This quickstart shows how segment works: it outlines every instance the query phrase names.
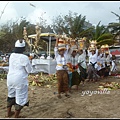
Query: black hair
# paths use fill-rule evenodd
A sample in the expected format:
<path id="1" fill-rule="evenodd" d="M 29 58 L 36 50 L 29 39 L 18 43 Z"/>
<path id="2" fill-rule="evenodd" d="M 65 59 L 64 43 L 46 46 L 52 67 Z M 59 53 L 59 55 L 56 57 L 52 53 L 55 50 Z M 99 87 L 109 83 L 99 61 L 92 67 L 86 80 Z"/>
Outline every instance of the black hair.
<path id="1" fill-rule="evenodd" d="M 15 47 L 14 50 L 15 53 L 23 53 L 25 51 L 25 47 Z"/>

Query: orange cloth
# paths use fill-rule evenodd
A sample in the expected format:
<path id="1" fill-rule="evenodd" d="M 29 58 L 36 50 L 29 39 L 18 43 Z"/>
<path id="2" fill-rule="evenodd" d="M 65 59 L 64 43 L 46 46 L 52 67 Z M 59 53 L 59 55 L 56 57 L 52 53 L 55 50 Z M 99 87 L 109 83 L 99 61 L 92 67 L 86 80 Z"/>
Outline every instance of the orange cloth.
<path id="1" fill-rule="evenodd" d="M 71 63 L 67 63 L 68 68 L 69 66 L 69 71 L 72 71 L 73 73 L 72 64 Z"/>
<path id="2" fill-rule="evenodd" d="M 72 65 L 73 73 L 74 71 L 75 70 L 79 68 L 78 63 L 76 66 Z"/>

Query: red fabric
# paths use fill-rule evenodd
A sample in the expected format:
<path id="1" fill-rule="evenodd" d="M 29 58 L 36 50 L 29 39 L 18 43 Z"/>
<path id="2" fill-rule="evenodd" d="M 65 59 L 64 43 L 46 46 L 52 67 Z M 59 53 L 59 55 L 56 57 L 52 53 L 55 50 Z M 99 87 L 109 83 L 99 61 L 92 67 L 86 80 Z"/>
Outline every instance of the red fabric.
<path id="1" fill-rule="evenodd" d="M 73 68 L 78 69 L 78 65 L 74 66 L 73 67 Z"/>
<path id="2" fill-rule="evenodd" d="M 111 51 L 111 54 L 114 55 L 120 55 L 120 51 L 116 50 L 115 51 Z"/>
<path id="3" fill-rule="evenodd" d="M 120 76 L 120 74 L 113 73 L 109 76 Z"/>

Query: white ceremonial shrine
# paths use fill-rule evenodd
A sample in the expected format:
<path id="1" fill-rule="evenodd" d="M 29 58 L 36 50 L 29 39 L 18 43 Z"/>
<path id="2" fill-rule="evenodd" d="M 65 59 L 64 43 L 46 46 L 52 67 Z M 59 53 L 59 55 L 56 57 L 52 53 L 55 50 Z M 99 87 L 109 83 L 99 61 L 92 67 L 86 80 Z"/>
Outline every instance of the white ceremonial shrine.
<path id="1" fill-rule="evenodd" d="M 32 73 L 36 73 L 41 72 L 51 74 L 55 74 L 56 72 L 56 66 L 57 64 L 55 59 L 51 57 L 51 43 L 56 40 L 55 38 L 55 34 L 51 33 L 40 33 L 39 37 L 40 36 L 39 40 L 41 38 L 43 40 L 47 43 L 47 55 L 45 59 L 44 55 L 42 56 L 41 54 L 41 57 L 36 58 L 32 59 L 32 63 L 33 69 Z M 28 35 L 28 39 L 29 37 L 32 44 L 32 40 L 35 39 L 36 39 L 37 34 L 32 34 L 34 35 Z"/>

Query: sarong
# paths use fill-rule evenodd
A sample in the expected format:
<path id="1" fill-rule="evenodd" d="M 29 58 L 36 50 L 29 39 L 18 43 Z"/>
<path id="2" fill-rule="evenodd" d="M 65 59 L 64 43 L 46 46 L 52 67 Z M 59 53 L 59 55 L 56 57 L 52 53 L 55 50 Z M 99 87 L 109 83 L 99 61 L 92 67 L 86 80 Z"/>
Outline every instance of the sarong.
<path id="1" fill-rule="evenodd" d="M 101 77 L 97 74 L 97 72 L 94 67 L 90 64 L 88 67 L 88 79 L 90 79 L 99 80 L 97 79 Z"/>
<path id="2" fill-rule="evenodd" d="M 75 72 L 72 72 L 72 86 L 75 85 L 79 85 L 81 81 L 79 73 L 77 71 L 73 71 Z"/>
<path id="3" fill-rule="evenodd" d="M 68 72 L 65 70 L 58 70 L 56 74 L 57 75 L 58 85 L 58 93 L 62 93 L 63 92 L 64 93 L 68 91 L 69 90 L 68 79 Z"/>
<path id="4" fill-rule="evenodd" d="M 110 68 L 110 66 L 106 66 L 105 69 L 104 77 L 105 75 L 105 77 L 109 76 Z"/>
<path id="5" fill-rule="evenodd" d="M 79 64 L 80 74 L 80 78 L 83 80 L 87 78 L 87 70 L 80 65 Z"/>
<path id="6" fill-rule="evenodd" d="M 72 86 L 72 73 L 70 73 L 68 74 L 69 78 L 68 83 L 69 84 L 69 88 L 73 87 Z"/>

